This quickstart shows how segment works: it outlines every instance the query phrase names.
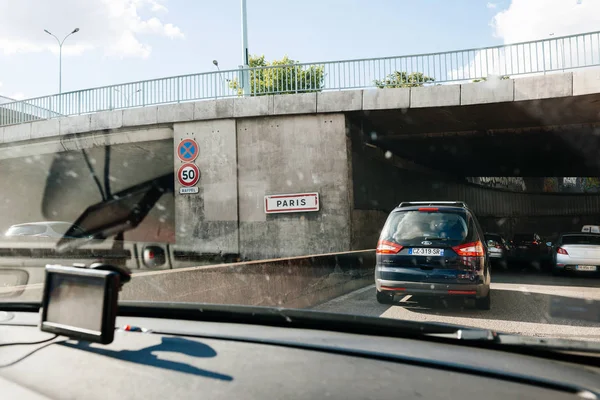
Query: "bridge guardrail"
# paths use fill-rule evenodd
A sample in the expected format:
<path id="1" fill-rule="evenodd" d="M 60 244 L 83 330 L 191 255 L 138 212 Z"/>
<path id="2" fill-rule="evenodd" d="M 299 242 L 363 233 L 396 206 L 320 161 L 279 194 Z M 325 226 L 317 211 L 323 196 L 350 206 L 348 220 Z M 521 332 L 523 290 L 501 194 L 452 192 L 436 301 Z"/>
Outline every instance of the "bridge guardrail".
<path id="1" fill-rule="evenodd" d="M 236 97 L 243 95 L 252 96 L 383 87 L 405 87 L 466 82 L 485 79 L 491 75 L 507 77 L 569 70 L 600 65 L 600 31 L 505 45 L 444 52 L 390 57 L 282 65 L 208 72 L 112 85 L 17 101 L 0 103 L 0 126 L 73 115 L 93 113 L 101 111 L 212 99 Z M 248 79 L 247 92 L 243 93 L 244 79 Z"/>

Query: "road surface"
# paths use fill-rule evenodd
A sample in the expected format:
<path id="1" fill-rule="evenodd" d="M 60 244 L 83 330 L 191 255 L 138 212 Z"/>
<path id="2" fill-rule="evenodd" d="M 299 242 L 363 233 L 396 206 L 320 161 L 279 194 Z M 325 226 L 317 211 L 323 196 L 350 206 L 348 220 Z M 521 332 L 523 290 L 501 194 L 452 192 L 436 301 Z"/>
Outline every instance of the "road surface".
<path id="1" fill-rule="evenodd" d="M 419 321 L 428 321 L 454 324 L 495 330 L 501 332 L 520 334 L 532 336 L 556 337 L 600 341 L 600 278 L 557 277 L 519 273 L 498 273 L 493 276 L 492 291 L 492 309 L 488 311 L 477 310 L 467 303 L 452 299 L 448 301 L 436 301 L 408 296 L 397 296 L 395 305 L 383 305 L 376 302 L 374 285 L 356 291 L 315 307 L 315 310 Z"/>

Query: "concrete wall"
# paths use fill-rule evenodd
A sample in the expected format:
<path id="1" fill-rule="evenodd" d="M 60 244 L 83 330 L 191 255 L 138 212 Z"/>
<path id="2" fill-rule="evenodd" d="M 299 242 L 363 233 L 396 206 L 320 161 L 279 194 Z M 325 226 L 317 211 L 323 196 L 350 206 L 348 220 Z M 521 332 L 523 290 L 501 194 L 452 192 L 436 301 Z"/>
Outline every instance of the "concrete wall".
<path id="1" fill-rule="evenodd" d="M 353 196 L 352 227 L 352 250 L 369 249 L 375 248 L 381 230 L 390 211 L 409 195 L 411 187 L 406 178 L 414 173 L 421 179 L 428 176 L 421 172 L 410 172 L 402 168 L 397 158 L 380 150 L 367 146 L 364 142 L 361 127 L 349 118 L 346 125 L 351 136 Z"/>
<path id="2" fill-rule="evenodd" d="M 5 142 L 96 131 L 120 129 L 192 121 L 283 115 L 421 108 L 428 108 L 510 102 L 581 96 L 600 93 L 600 68 L 588 68 L 571 72 L 550 74 L 484 82 L 409 88 L 351 90 L 274 96 L 211 100 L 111 111 L 0 127 L 0 141 Z"/>
<path id="3" fill-rule="evenodd" d="M 181 139 L 194 138 L 199 146 L 199 154 L 195 162 L 200 170 L 199 194 L 179 194 L 180 185 L 176 177 L 175 198 L 176 242 L 178 247 L 199 252 L 220 253 L 239 253 L 238 221 L 237 159 L 236 124 L 235 119 L 224 119 L 174 124 L 174 138 L 173 145 L 175 154 Z M 173 162 L 175 175 L 183 163 L 176 155 Z"/>
<path id="4" fill-rule="evenodd" d="M 86 149 L 97 171 L 103 172 L 104 145 L 112 145 L 112 190 L 116 191 L 160 174 L 178 170 L 182 163 L 175 155 L 177 146 L 182 139 L 194 138 L 201 149 L 196 161 L 201 173 L 198 194 L 179 194 L 180 186 L 176 179 L 175 195 L 161 201 L 160 209 L 154 209 L 148 219 L 157 222 L 149 232 L 147 225 L 125 236 L 131 240 L 175 242 L 177 249 L 199 253 L 235 253 L 249 259 L 255 259 L 346 251 L 351 248 L 351 217 L 352 191 L 349 146 L 344 115 L 340 113 L 209 120 L 142 126 L 137 129 L 119 127 L 103 132 L 72 133 L 61 136 L 49 135 L 56 120 L 40 122 L 36 127 L 46 126 L 48 135 L 32 140 L 0 144 L 0 168 L 7 183 L 23 179 L 0 206 L 6 210 L 5 222 L 0 218 L 0 230 L 13 224 L 47 219 L 49 213 L 62 220 L 72 221 L 89 205 L 100 200 L 99 193 L 84 164 L 81 149 Z M 322 210 L 312 213 L 264 215 L 264 195 L 318 191 Z M 42 204 L 43 189 L 53 160 L 65 149 L 74 151 L 60 156 L 64 165 L 60 170 L 75 176 L 52 177 L 66 187 L 54 185 L 52 200 L 46 205 Z M 106 114 L 99 119 L 88 116 L 74 118 L 70 125 L 61 119 L 64 130 L 68 124 L 74 130 L 90 128 L 92 121 L 110 123 L 110 115 Z M 15 212 L 9 212 L 17 200 L 26 205 Z M 148 113 L 129 115 L 126 120 L 146 118 Z"/>
<path id="5" fill-rule="evenodd" d="M 351 250 L 371 249 L 375 248 L 382 228 L 388 216 L 388 212 L 377 210 L 362 210 L 354 209 L 352 212 L 352 241 Z"/>
<path id="6" fill-rule="evenodd" d="M 372 283 L 374 270 L 374 250 L 342 254 L 333 254 L 310 257 L 303 257 L 181 269 L 177 270 L 134 274 L 131 282 L 124 286 L 120 296 L 121 300 L 149 301 L 190 302 L 297 308 L 311 307 Z"/>
<path id="7" fill-rule="evenodd" d="M 240 251 L 243 256 L 254 259 L 324 253 L 350 250 L 350 220 L 351 188 L 348 151 L 349 141 L 346 134 L 345 118 L 343 114 L 326 114 L 243 119 L 237 119 L 238 173 L 239 185 Z M 276 194 L 301 193 L 304 192 L 319 192 L 321 209 L 317 212 L 272 215 L 266 215 L 264 211 L 264 195 Z"/>

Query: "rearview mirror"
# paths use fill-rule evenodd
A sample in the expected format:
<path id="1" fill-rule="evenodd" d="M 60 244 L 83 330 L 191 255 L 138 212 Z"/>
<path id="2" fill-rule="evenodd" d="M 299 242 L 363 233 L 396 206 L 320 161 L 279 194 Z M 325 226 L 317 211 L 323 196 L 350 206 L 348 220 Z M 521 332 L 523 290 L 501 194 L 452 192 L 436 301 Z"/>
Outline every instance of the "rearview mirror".
<path id="1" fill-rule="evenodd" d="M 138 185 L 115 194 L 113 198 L 88 207 L 57 243 L 57 250 L 62 251 L 77 247 L 94 239 L 103 240 L 111 236 L 136 228 L 164 193 L 174 191 L 174 178 L 172 173 Z"/>

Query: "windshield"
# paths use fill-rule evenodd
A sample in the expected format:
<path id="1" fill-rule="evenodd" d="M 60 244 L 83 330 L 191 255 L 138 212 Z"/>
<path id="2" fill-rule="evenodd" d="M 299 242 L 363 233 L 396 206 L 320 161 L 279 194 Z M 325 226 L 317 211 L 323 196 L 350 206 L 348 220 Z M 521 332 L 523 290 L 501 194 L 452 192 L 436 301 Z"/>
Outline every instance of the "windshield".
<path id="1" fill-rule="evenodd" d="M 240 15 L 239 1 L 89 0 L 81 8 L 65 0 L 48 1 L 0 2 L 0 232 L 0 305 L 38 303 L 42 300 L 46 265 L 88 266 L 99 261 L 128 268 L 133 276 L 118 294 L 120 302 L 256 306 L 330 312 L 349 319 L 358 315 L 480 328 L 526 336 L 600 342 L 600 243 L 592 233 L 600 224 L 600 35 L 598 25 L 600 1 L 507 0 L 450 2 L 368 1 L 248 1 L 245 18 Z"/>
<path id="2" fill-rule="evenodd" d="M 584 235 L 568 235 L 561 238 L 561 243 L 565 245 L 574 245 L 578 244 L 585 245 L 600 245 L 600 236 Z"/>
<path id="3" fill-rule="evenodd" d="M 515 243 L 531 243 L 535 241 L 536 239 L 535 235 L 533 234 L 516 234 L 513 239 Z"/>
<path id="4" fill-rule="evenodd" d="M 498 235 L 490 234 L 486 234 L 485 237 L 486 240 L 491 240 L 498 243 L 502 243 L 504 242 L 502 237 Z"/>
<path id="5" fill-rule="evenodd" d="M 462 215 L 454 212 L 431 212 L 408 211 L 404 212 L 396 212 L 392 214 L 382 231 L 382 238 L 388 238 L 399 244 L 405 244 L 412 243 L 423 240 L 442 240 L 460 243 L 464 241 L 469 235 L 469 229 L 466 219 L 466 215 Z"/>

